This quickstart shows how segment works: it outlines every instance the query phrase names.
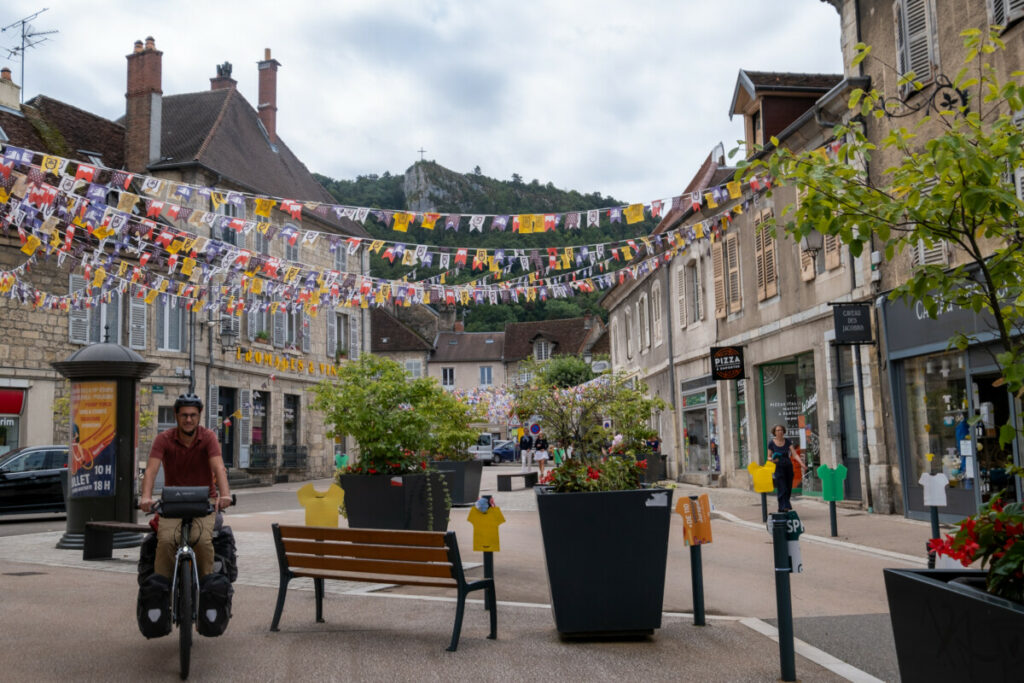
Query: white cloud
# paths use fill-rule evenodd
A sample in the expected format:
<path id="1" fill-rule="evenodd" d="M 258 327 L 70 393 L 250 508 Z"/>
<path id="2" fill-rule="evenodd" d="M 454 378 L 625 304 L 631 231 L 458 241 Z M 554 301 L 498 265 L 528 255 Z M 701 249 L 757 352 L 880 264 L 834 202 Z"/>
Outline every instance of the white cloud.
<path id="1" fill-rule="evenodd" d="M 563 2 L 549 0 L 406 1 L 322 3 L 309 1 L 212 3 L 189 0 L 172 3 L 119 0 L 72 0 L 56 4 L 32 23 L 39 30 L 60 30 L 47 42 L 28 51 L 26 96 L 41 93 L 114 119 L 124 113 L 125 58 L 135 40 L 153 35 L 163 56 L 163 90 L 169 94 L 207 89 L 216 64 L 231 61 L 240 92 L 253 104 L 256 99 L 256 68 L 266 46 L 282 64 L 278 79 L 278 132 L 311 170 L 340 178 L 386 171 L 401 173 L 419 157 L 416 150 L 424 146 L 430 159 L 460 172 L 480 165 L 487 175 L 509 179 L 513 173 L 586 193 L 597 191 L 628 201 L 643 201 L 678 193 L 718 141 L 730 148 L 743 130 L 727 116 L 738 69 L 841 73 L 838 14 L 821 0 L 792 0 L 785 2 L 666 0 Z M 0 27 L 38 10 L 36 2 L 8 0 L 0 11 Z M 0 36 L 0 47 L 13 48 L 17 38 L 11 29 Z M 0 58 L 20 78 L 18 61 Z"/>

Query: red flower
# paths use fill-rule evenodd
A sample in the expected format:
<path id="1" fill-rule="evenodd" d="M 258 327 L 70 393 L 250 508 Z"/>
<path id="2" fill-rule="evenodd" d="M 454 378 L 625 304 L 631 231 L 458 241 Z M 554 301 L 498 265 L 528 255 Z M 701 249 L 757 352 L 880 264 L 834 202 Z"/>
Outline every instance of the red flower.
<path id="1" fill-rule="evenodd" d="M 378 472 L 376 469 L 371 467 L 371 468 L 368 469 L 368 473 L 371 474 L 377 474 Z"/>
<path id="2" fill-rule="evenodd" d="M 592 480 L 596 480 L 600 478 L 600 470 L 594 468 L 589 465 L 587 469 L 587 474 L 588 478 Z"/>
<path id="3" fill-rule="evenodd" d="M 421 469 L 426 470 L 428 466 L 428 465 L 427 461 L 423 460 L 425 461 L 421 461 L 420 466 L 421 464 Z"/>
<path id="4" fill-rule="evenodd" d="M 648 466 L 648 464 L 646 460 L 638 460 L 636 463 L 637 467 L 642 470 L 646 470 Z"/>

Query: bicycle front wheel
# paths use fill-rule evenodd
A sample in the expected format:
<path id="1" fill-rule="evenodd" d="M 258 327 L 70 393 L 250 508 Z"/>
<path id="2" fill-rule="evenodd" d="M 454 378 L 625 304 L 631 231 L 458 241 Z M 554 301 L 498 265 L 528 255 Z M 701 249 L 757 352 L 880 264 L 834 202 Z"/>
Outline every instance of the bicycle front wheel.
<path id="1" fill-rule="evenodd" d="M 180 562 L 178 569 L 179 573 L 178 580 L 179 591 L 178 602 L 178 617 L 180 660 L 180 676 L 182 680 L 188 679 L 190 664 L 190 651 L 192 642 L 193 622 L 194 572 L 190 559 L 183 557 Z"/>

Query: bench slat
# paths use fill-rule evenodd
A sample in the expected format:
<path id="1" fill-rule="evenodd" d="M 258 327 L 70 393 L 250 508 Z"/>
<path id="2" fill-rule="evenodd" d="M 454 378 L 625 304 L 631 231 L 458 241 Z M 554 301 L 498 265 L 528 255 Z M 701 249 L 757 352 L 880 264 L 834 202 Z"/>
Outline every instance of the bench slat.
<path id="1" fill-rule="evenodd" d="M 448 581 L 436 581 L 412 579 L 374 575 L 364 575 L 341 572 L 321 572 L 298 570 L 293 572 L 295 577 L 316 578 L 386 584 L 397 584 L 415 586 L 421 586 L 445 588 L 457 588 L 457 584 L 454 580 Z"/>
<path id="2" fill-rule="evenodd" d="M 148 524 L 142 524 L 126 522 L 104 521 L 88 521 L 85 526 L 96 529 L 122 531 L 133 531 L 144 532 L 152 530 Z"/>
<path id="3" fill-rule="evenodd" d="M 447 549 L 438 548 L 359 544 L 355 543 L 339 543 L 324 541 L 285 539 L 284 544 L 287 553 L 387 560 L 400 560 L 424 562 L 448 562 Z"/>
<path id="4" fill-rule="evenodd" d="M 439 531 L 378 530 L 370 529 L 345 529 L 329 527 L 313 527 L 290 525 L 279 525 L 282 539 L 295 538 L 376 544 L 418 546 L 423 547 L 445 547 L 445 532 Z"/>
<path id="5" fill-rule="evenodd" d="M 419 562 L 406 562 L 386 560 L 370 560 L 317 556 L 286 553 L 289 568 L 307 568 L 337 571 L 343 571 L 410 576 L 433 577 L 454 579 L 451 564 L 434 564 Z"/>

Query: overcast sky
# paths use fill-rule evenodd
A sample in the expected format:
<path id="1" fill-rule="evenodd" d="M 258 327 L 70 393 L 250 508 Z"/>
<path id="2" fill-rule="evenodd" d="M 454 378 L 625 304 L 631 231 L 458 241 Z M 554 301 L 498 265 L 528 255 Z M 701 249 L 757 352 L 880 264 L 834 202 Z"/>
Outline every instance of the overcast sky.
<path id="1" fill-rule="evenodd" d="M 345 180 L 369 173 L 403 173 L 426 149 L 426 158 L 463 173 L 477 166 L 488 176 L 509 180 L 513 174 L 581 192 L 597 191 L 631 203 L 678 195 L 718 141 L 730 149 L 743 134 L 739 117 L 729 121 L 728 113 L 739 70 L 841 73 L 838 12 L 820 0 L 352 0 L 328 2 L 61 0 L 31 23 L 37 31 L 59 30 L 44 43 L 27 51 L 25 70 L 26 99 L 41 93 L 115 120 L 124 113 L 126 61 L 135 40 L 152 35 L 163 54 L 163 90 L 165 95 L 206 90 L 218 64 L 231 61 L 240 92 L 256 105 L 257 63 L 268 46 L 282 66 L 278 73 L 278 134 L 311 170 Z M 0 6 L 0 26 L 6 26 L 43 8 L 42 1 L 5 0 Z M 21 64 L 7 52 L 21 42 L 17 26 L 0 34 L 0 64 L 11 67 L 15 82 L 21 81 Z"/>

